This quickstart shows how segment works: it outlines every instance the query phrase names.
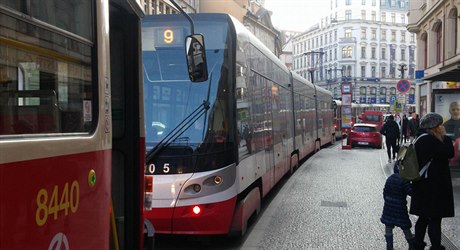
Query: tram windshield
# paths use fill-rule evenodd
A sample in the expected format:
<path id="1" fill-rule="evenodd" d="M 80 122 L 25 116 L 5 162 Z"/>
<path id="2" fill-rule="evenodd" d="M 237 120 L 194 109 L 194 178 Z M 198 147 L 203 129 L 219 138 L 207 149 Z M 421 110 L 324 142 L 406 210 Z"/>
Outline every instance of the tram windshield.
<path id="1" fill-rule="evenodd" d="M 144 20 L 142 30 L 143 63 L 144 81 L 144 100 L 146 132 L 146 146 L 148 151 L 160 143 L 172 146 L 187 146 L 194 150 L 202 144 L 216 143 L 225 144 L 232 140 L 229 132 L 229 106 L 229 69 L 225 62 L 228 62 L 229 52 L 226 47 L 228 38 L 228 23 L 206 20 L 206 26 L 204 22 L 196 21 L 195 28 L 197 33 L 207 34 L 205 42 L 209 76 L 208 80 L 204 82 L 191 82 L 188 75 L 184 44 L 185 38 L 190 33 L 188 22 L 176 18 L 169 20 L 155 18 Z M 168 141 L 163 140 L 169 136 Z"/>

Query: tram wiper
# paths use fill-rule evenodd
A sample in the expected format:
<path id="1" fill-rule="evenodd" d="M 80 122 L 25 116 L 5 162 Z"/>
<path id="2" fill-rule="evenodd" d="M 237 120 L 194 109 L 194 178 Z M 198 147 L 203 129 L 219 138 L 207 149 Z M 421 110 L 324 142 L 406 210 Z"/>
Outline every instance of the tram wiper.
<path id="1" fill-rule="evenodd" d="M 173 142 L 177 140 L 186 130 L 190 127 L 202 116 L 207 112 L 210 107 L 210 101 L 209 103 L 210 95 L 213 69 L 215 68 L 215 64 L 212 68 L 211 73 L 209 74 L 207 95 L 207 99 L 202 102 L 196 109 L 185 118 L 169 133 L 151 150 L 147 153 L 146 158 L 146 162 L 150 162 L 154 156 L 155 156 L 162 150 L 166 148 Z"/>

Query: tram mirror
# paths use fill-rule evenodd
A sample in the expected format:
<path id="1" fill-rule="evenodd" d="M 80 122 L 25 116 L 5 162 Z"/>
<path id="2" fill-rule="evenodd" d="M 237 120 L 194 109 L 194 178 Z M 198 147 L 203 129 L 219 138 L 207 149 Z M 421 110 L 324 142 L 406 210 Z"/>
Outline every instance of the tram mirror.
<path id="1" fill-rule="evenodd" d="M 200 34 L 194 34 L 186 37 L 186 56 L 188 68 L 189 77 L 192 82 L 202 82 L 208 80 L 207 62 L 205 52 L 204 37 Z"/>

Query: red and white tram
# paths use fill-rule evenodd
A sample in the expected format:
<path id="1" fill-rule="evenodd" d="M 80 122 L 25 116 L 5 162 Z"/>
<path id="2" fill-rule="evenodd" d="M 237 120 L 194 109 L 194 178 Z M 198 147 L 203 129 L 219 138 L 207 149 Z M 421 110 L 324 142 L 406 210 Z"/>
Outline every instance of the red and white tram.
<path id="1" fill-rule="evenodd" d="M 236 232 L 244 234 L 249 218 L 260 211 L 261 201 L 283 176 L 291 172 L 304 157 L 334 140 L 334 113 L 331 93 L 312 84 L 291 72 L 259 41 L 237 20 L 227 14 L 196 14 L 191 16 L 197 33 L 202 33 L 205 38 L 208 80 L 200 83 L 191 82 L 187 73 L 187 65 L 183 55 L 184 37 L 190 33 L 189 23 L 183 16 L 173 15 L 150 16 L 143 18 L 142 27 L 144 98 L 147 159 L 145 205 L 144 216 L 154 224 L 156 234 L 189 234 L 212 235 Z"/>
<path id="2" fill-rule="evenodd" d="M 0 0 L 0 249 L 96 249 L 142 249 L 144 224 L 142 211 L 143 203 L 145 145 L 140 57 L 140 21 L 143 11 L 136 0 L 50 0 L 42 1 L 20 0 Z"/>

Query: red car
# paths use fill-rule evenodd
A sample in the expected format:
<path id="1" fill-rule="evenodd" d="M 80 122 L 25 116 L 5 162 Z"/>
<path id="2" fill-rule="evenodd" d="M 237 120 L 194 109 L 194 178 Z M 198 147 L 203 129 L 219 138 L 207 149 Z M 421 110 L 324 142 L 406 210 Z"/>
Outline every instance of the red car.
<path id="1" fill-rule="evenodd" d="M 382 148 L 382 136 L 379 131 L 379 126 L 374 124 L 362 123 L 357 123 L 353 125 L 348 136 L 349 143 L 352 147 L 357 146 L 369 146 L 374 147 L 380 149 Z"/>

